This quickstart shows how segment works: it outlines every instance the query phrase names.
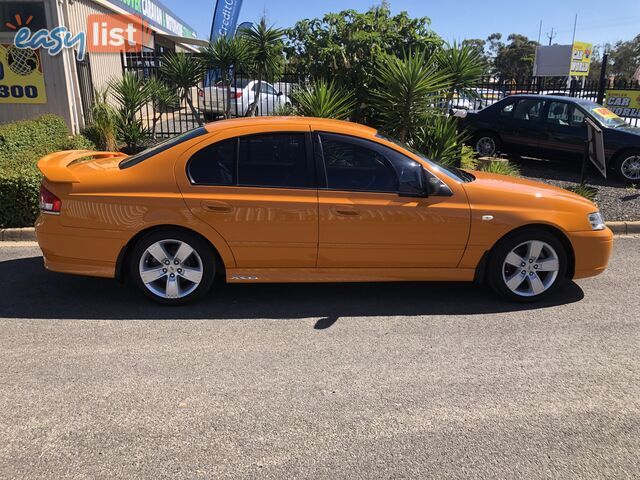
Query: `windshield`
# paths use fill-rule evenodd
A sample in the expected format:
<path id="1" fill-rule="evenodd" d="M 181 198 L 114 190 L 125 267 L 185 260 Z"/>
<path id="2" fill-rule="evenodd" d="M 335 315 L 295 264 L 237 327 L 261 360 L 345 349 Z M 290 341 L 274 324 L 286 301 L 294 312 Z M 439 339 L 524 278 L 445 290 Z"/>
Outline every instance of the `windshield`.
<path id="1" fill-rule="evenodd" d="M 600 105 L 596 103 L 588 102 L 579 104 L 583 107 L 596 118 L 596 120 L 604 126 L 609 127 L 615 127 L 624 126 L 628 124 L 623 119 L 607 108 Z"/>
<path id="2" fill-rule="evenodd" d="M 473 181 L 475 177 L 461 169 L 451 166 L 445 166 L 430 159 L 422 153 L 403 142 L 380 132 L 377 132 L 376 136 L 392 143 L 402 148 L 411 152 L 419 157 L 431 166 L 435 170 L 449 177 L 456 181 L 467 183 Z"/>

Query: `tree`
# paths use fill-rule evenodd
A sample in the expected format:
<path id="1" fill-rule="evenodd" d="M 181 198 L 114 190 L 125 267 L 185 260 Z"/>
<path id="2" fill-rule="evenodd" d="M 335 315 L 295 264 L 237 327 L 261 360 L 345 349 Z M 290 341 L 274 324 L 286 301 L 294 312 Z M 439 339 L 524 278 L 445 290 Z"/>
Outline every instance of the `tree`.
<path id="1" fill-rule="evenodd" d="M 157 126 L 162 114 L 172 107 L 180 102 L 175 90 L 156 77 L 152 77 L 148 82 L 150 91 L 150 100 L 153 106 L 154 115 L 152 123 L 151 135 L 155 140 Z"/>
<path id="2" fill-rule="evenodd" d="M 173 53 L 165 57 L 160 68 L 160 73 L 163 78 L 178 91 L 179 98 L 185 99 L 198 125 L 202 126 L 204 123 L 199 111 L 194 106 L 192 95 L 192 88 L 198 85 L 203 76 L 203 68 L 199 59 L 192 54 L 177 53 Z"/>
<path id="3" fill-rule="evenodd" d="M 473 89 L 478 83 L 481 77 L 486 71 L 486 63 L 483 57 L 474 46 L 455 43 L 448 45 L 436 52 L 436 59 L 439 69 L 447 76 L 450 83 L 446 98 L 447 106 L 455 95 L 465 95 L 472 98 L 476 97 L 477 93 Z"/>
<path id="4" fill-rule="evenodd" d="M 220 71 L 223 88 L 226 88 L 226 93 L 224 117 L 227 119 L 231 117 L 231 79 L 229 76 L 230 71 L 241 68 L 249 63 L 250 59 L 250 52 L 246 41 L 243 36 L 230 37 L 220 36 L 203 48 L 201 52 L 204 63 L 208 69 Z"/>
<path id="5" fill-rule="evenodd" d="M 427 17 L 413 19 L 405 12 L 392 16 L 388 4 L 384 3 L 363 13 L 351 10 L 328 14 L 321 18 L 301 20 L 288 30 L 285 45 L 285 52 L 289 61 L 310 76 L 334 81 L 354 92 L 357 100 L 355 118 L 359 121 L 365 121 L 371 112 L 369 102 L 371 90 L 376 87 L 376 60 L 382 56 L 389 55 L 403 56 L 403 52 L 411 50 L 431 53 L 441 44 L 441 40 L 429 27 L 430 21 Z"/>
<path id="6" fill-rule="evenodd" d="M 243 30 L 242 35 L 246 41 L 250 56 L 251 65 L 256 73 L 257 86 L 254 99 L 248 110 L 247 116 L 254 116 L 260 101 L 263 80 L 273 78 L 281 71 L 283 62 L 283 44 L 282 39 L 284 34 L 284 30 L 266 26 L 266 18 L 263 16 L 257 25 L 253 25 L 251 29 Z"/>
<path id="7" fill-rule="evenodd" d="M 500 41 L 501 36 L 498 34 L 494 34 L 489 37 L 491 44 L 490 49 L 493 49 L 496 53 L 493 64 L 493 68 L 496 74 L 505 79 L 517 79 L 533 75 L 533 66 L 535 58 L 535 51 L 538 43 L 528 39 L 525 35 L 511 34 L 507 39 L 509 43 L 505 44 Z"/>
<path id="8" fill-rule="evenodd" d="M 640 34 L 633 39 L 628 41 L 620 41 L 616 43 L 610 51 L 610 56 L 611 66 L 610 73 L 618 77 L 628 80 L 632 78 L 635 72 L 640 65 Z"/>
<path id="9" fill-rule="evenodd" d="M 150 101 L 151 95 L 151 90 L 149 84 L 143 79 L 132 73 L 125 73 L 122 77 L 111 82 L 109 87 L 115 100 L 118 104 L 117 129 L 121 140 L 125 142 L 128 153 L 135 153 L 145 134 L 145 129 L 141 119 L 141 109 Z"/>
<path id="10" fill-rule="evenodd" d="M 412 135 L 424 122 L 424 118 L 434 106 L 439 104 L 442 98 L 443 92 L 451 86 L 448 74 L 439 69 L 434 56 L 429 56 L 423 51 L 405 53 L 402 58 L 391 55 L 380 58 L 376 65 L 376 74 L 380 80 L 379 87 L 374 90 L 372 95 L 375 108 L 380 119 L 383 128 L 388 132 L 397 136 L 403 142 L 409 140 Z"/>

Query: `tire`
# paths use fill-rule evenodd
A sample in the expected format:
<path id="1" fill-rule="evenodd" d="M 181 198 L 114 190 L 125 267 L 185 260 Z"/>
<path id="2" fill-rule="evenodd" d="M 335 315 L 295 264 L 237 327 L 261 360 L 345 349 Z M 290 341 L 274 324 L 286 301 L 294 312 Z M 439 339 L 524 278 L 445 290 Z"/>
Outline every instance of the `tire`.
<path id="1" fill-rule="evenodd" d="M 540 229 L 530 228 L 519 231 L 500 240 L 491 251 L 487 272 L 488 283 L 497 293 L 510 300 L 521 302 L 533 302 L 543 299 L 559 289 L 566 283 L 567 261 L 567 253 L 563 244 L 555 235 Z M 534 249 L 532 256 L 530 248 Z"/>
<path id="2" fill-rule="evenodd" d="M 480 133 L 475 136 L 473 140 L 473 147 L 476 152 L 480 156 L 488 157 L 493 156 L 500 151 L 501 145 L 499 137 L 492 133 L 486 132 L 484 133 Z M 490 144 L 494 148 L 488 148 Z"/>
<path id="3" fill-rule="evenodd" d="M 167 229 L 152 232 L 146 235 L 135 244 L 130 257 L 130 277 L 141 291 L 152 300 L 164 305 L 182 305 L 196 300 L 207 294 L 211 289 L 216 271 L 216 260 L 214 251 L 208 243 L 196 235 L 184 231 Z"/>
<path id="4" fill-rule="evenodd" d="M 631 150 L 628 150 L 616 156 L 614 163 L 615 172 L 618 178 L 624 182 L 629 183 L 640 183 L 640 149 L 635 149 Z"/>

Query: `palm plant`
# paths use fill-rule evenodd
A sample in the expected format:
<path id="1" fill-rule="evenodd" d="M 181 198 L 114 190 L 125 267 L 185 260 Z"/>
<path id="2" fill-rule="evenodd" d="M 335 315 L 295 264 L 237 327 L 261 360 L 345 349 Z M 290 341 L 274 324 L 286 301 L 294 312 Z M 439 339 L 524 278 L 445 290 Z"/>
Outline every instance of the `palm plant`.
<path id="1" fill-rule="evenodd" d="M 386 56 L 378 62 L 376 69 L 379 82 L 379 87 L 374 90 L 372 96 L 374 107 L 384 129 L 390 133 L 395 135 L 402 141 L 407 141 L 418 128 L 423 125 L 425 116 L 437 105 L 443 93 L 450 85 L 449 75 L 439 70 L 433 56 L 429 56 L 423 51 L 405 53 L 404 59 L 394 56 Z"/>
<path id="2" fill-rule="evenodd" d="M 220 72 L 223 87 L 226 87 L 226 95 L 224 117 L 230 119 L 231 109 L 231 82 L 229 77 L 229 73 L 232 69 L 238 69 L 248 64 L 250 59 L 250 52 L 246 41 L 243 36 L 228 38 L 224 36 L 220 36 L 203 48 L 201 52 L 203 63 L 207 69 L 216 70 Z"/>
<path id="3" fill-rule="evenodd" d="M 134 152 L 144 136 L 145 130 L 141 120 L 141 109 L 151 100 L 151 90 L 148 83 L 143 79 L 132 73 L 125 73 L 122 77 L 110 83 L 110 90 L 114 98 L 119 105 L 118 110 L 117 125 L 120 138 L 126 143 L 128 151 Z"/>
<path id="4" fill-rule="evenodd" d="M 329 118 L 345 120 L 349 118 L 353 111 L 355 104 L 354 93 L 331 82 L 323 80 L 319 81 L 296 90 L 292 93 L 292 97 L 297 103 L 296 111 L 298 115 L 312 117 Z"/>
<path id="5" fill-rule="evenodd" d="M 486 71 L 486 63 L 477 49 L 470 45 L 454 43 L 445 46 L 436 53 L 436 60 L 441 71 L 448 75 L 451 82 L 447 92 L 445 105 L 449 105 L 455 94 L 464 95 L 471 98 L 477 97 L 477 93 L 474 89 L 483 75 Z"/>
<path id="6" fill-rule="evenodd" d="M 417 150 L 423 153 L 433 160 L 437 161 L 445 165 L 459 165 L 461 162 L 462 150 L 464 142 L 467 138 L 466 134 L 458 132 L 458 126 L 456 118 L 447 116 L 440 114 L 431 114 L 423 119 L 423 125 L 417 128 L 411 139 L 411 146 Z"/>
<path id="7" fill-rule="evenodd" d="M 153 105 L 154 115 L 152 123 L 151 134 L 153 138 L 156 138 L 156 133 L 157 125 L 163 113 L 177 104 L 179 101 L 176 91 L 154 76 L 148 82 L 150 90 L 150 100 Z"/>
<path id="8" fill-rule="evenodd" d="M 162 78 L 177 90 L 180 99 L 185 100 L 198 124 L 201 127 L 204 123 L 202 117 L 198 109 L 194 105 L 192 95 L 192 89 L 197 86 L 202 79 L 204 73 L 201 61 L 195 56 L 191 54 L 179 53 L 172 53 L 164 58 L 160 71 Z"/>
<path id="9" fill-rule="evenodd" d="M 247 116 L 255 116 L 260 99 L 262 88 L 262 80 L 274 78 L 281 69 L 283 61 L 283 46 L 282 39 L 284 34 L 284 30 L 267 26 L 266 18 L 262 17 L 259 23 L 251 28 L 242 31 L 242 35 L 246 42 L 251 59 L 252 66 L 256 73 L 257 86 L 254 100 L 249 107 Z"/>
<path id="10" fill-rule="evenodd" d="M 91 116 L 92 120 L 85 133 L 96 145 L 100 150 L 113 151 L 117 150 L 117 120 L 118 114 L 115 108 L 108 102 L 108 88 L 100 90 L 96 89 L 94 96 L 94 103 L 91 112 Z"/>

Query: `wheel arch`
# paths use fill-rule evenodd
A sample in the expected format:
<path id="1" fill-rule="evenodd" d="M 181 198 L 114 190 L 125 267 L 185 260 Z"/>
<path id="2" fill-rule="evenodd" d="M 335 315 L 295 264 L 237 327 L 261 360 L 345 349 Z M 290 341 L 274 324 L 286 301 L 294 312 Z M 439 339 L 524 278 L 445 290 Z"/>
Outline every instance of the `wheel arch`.
<path id="1" fill-rule="evenodd" d="M 197 236 L 209 245 L 214 253 L 216 261 L 216 275 L 220 275 L 222 278 L 226 278 L 226 267 L 219 250 L 210 240 L 200 233 L 192 229 L 177 225 L 169 224 L 151 226 L 137 233 L 124 245 L 119 254 L 116 262 L 115 279 L 123 284 L 127 276 L 127 267 L 133 247 L 138 241 L 146 235 L 152 232 L 166 230 L 179 230 Z"/>
<path id="2" fill-rule="evenodd" d="M 572 245 L 566 234 L 559 228 L 549 224 L 539 223 L 523 225 L 511 230 L 503 235 L 494 243 L 492 247 L 483 254 L 477 266 L 474 280 L 477 284 L 486 281 L 487 269 L 487 265 L 493 251 L 500 242 L 509 237 L 528 229 L 536 229 L 545 231 L 555 236 L 562 244 L 565 249 L 567 256 L 567 268 L 566 275 L 569 279 L 573 278 L 575 271 L 575 253 Z"/>

